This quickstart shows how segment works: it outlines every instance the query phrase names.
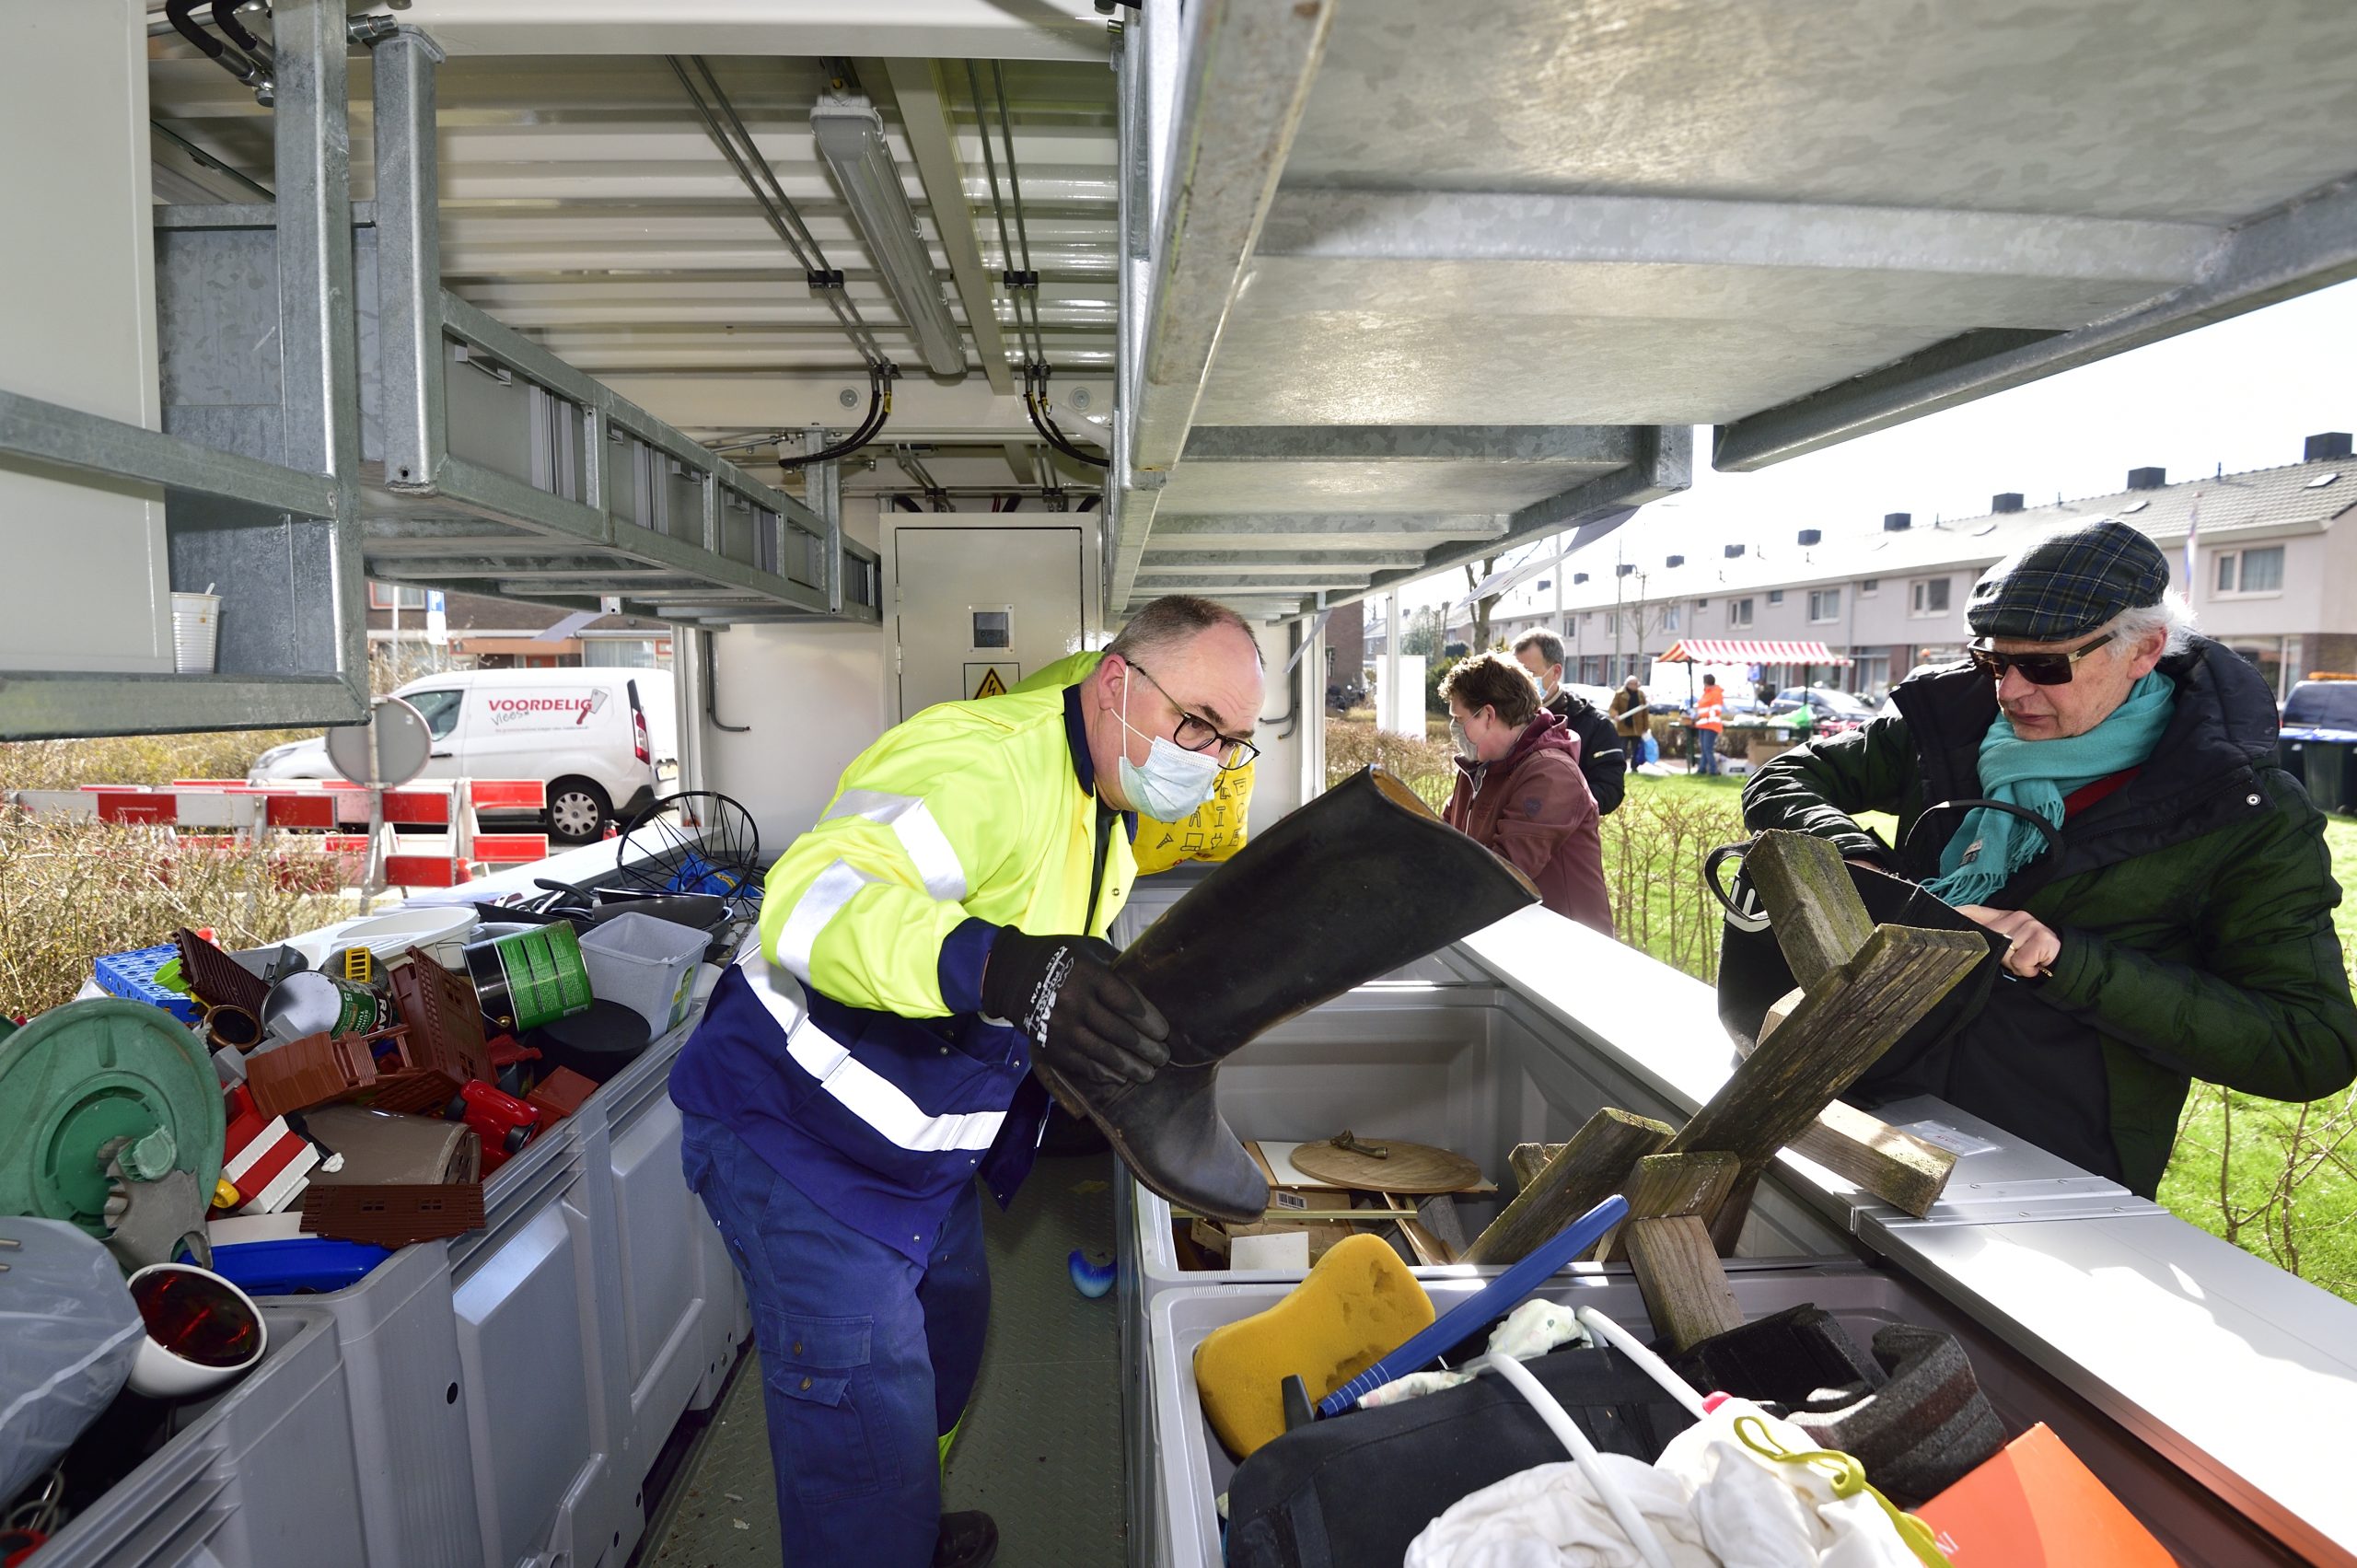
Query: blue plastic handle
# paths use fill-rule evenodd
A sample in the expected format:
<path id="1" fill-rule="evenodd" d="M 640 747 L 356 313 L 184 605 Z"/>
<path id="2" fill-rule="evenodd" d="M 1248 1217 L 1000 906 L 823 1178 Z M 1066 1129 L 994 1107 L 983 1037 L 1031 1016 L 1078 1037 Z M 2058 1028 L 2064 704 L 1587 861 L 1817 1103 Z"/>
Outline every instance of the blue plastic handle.
<path id="1" fill-rule="evenodd" d="M 1343 1414 L 1368 1392 L 1417 1370 L 1493 1319 L 1511 1311 L 1559 1270 L 1592 1246 L 1629 1211 L 1626 1198 L 1617 1194 L 1608 1198 L 1406 1342 L 1321 1400 L 1317 1408 L 1320 1418 Z"/>

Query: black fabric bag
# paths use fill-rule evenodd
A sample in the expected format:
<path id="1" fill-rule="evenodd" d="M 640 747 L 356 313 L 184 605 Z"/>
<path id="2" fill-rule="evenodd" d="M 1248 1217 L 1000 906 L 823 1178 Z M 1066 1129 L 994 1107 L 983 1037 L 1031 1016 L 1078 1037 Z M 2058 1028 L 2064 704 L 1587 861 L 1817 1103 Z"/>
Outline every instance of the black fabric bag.
<path id="1" fill-rule="evenodd" d="M 1494 1375 L 1439 1392 L 1298 1427 L 1261 1447 L 1237 1471 L 1230 1488 L 1229 1568 L 1357 1568 L 1401 1562 L 1411 1540 L 1435 1517 L 1465 1496 L 1525 1469 L 1571 1458 L 1522 1396 Z M 1560 1350 L 1525 1363 L 1598 1448 L 1651 1462 L 1693 1418 L 1643 1371 L 1610 1349 Z"/>

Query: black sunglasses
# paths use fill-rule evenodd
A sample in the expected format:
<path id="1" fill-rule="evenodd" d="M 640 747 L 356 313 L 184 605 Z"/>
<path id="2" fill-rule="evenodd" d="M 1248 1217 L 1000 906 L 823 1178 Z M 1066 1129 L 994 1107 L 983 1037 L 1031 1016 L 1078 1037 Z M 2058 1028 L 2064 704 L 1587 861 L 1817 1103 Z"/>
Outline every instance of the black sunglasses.
<path id="1" fill-rule="evenodd" d="M 2001 680 L 2008 669 L 2017 670 L 2026 680 L 2038 686 L 2049 687 L 2071 683 L 2078 662 L 2116 639 L 2117 632 L 2106 633 L 2073 650 L 2058 653 L 2008 654 L 1997 652 L 1980 642 L 1970 645 L 1968 649 L 1972 664 L 1980 671 Z"/>

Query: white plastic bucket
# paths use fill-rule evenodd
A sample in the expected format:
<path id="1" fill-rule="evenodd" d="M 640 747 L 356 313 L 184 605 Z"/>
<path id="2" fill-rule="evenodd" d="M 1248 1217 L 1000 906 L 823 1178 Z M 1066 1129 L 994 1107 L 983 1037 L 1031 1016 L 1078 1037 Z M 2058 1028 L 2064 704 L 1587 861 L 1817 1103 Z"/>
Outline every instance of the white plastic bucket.
<path id="1" fill-rule="evenodd" d="M 325 964 L 330 956 L 348 947 L 366 947 L 379 963 L 390 961 L 414 946 L 424 948 L 434 960 L 453 970 L 464 970 L 464 948 L 478 921 L 471 906 L 417 905 L 388 913 L 348 921 L 289 941 L 316 967 Z"/>
<path id="2" fill-rule="evenodd" d="M 215 668 L 220 601 L 218 594 L 174 591 L 171 596 L 176 672 L 185 674 L 213 674 Z"/>
<path id="3" fill-rule="evenodd" d="M 613 917 L 581 934 L 580 946 L 594 997 L 625 1005 L 647 1019 L 652 1034 L 660 1036 L 683 1019 L 691 999 L 698 959 L 710 941 L 705 932 L 633 911 Z"/>

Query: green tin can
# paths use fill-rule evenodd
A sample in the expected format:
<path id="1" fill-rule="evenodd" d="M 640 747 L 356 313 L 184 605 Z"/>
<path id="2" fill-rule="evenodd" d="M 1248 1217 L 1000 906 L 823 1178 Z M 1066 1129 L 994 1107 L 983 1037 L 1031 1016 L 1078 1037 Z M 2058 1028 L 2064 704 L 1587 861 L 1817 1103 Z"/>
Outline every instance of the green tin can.
<path id="1" fill-rule="evenodd" d="M 575 926 L 569 922 L 561 922 L 472 944 L 464 952 L 483 1016 L 500 1029 L 518 1033 L 590 1010 L 593 998 Z"/>
<path id="2" fill-rule="evenodd" d="M 336 1036 L 367 1033 L 378 1028 L 384 1017 L 384 1006 L 370 988 L 311 970 L 287 976 L 273 987 L 264 1005 L 261 1024 L 287 1040 L 321 1033 Z"/>

